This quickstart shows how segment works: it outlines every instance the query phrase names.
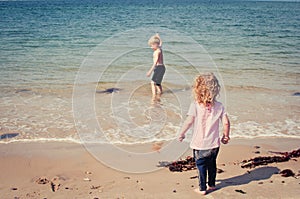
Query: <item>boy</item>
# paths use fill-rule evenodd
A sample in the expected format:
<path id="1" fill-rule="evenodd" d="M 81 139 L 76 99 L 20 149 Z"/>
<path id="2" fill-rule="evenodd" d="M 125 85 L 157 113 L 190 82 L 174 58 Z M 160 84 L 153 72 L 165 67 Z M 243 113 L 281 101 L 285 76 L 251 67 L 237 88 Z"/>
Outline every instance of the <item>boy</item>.
<path id="1" fill-rule="evenodd" d="M 153 64 L 149 71 L 147 72 L 147 76 L 150 77 L 153 71 L 152 82 L 151 80 L 152 98 L 152 102 L 159 101 L 160 101 L 160 97 L 162 93 L 162 88 L 161 83 L 166 69 L 165 68 L 163 60 L 163 53 L 161 48 L 162 46 L 162 42 L 160 37 L 159 34 L 156 34 L 149 39 L 148 43 L 154 52 L 153 53 Z"/>

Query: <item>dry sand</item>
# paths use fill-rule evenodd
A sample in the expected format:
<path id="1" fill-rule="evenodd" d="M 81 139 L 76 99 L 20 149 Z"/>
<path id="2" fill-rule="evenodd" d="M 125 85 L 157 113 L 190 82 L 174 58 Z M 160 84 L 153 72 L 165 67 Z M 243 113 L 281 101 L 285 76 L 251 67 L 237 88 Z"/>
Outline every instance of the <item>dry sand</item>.
<path id="1" fill-rule="evenodd" d="M 299 148 L 300 144 L 300 139 L 292 139 L 266 138 L 264 139 L 240 139 L 232 140 L 230 144 L 222 146 L 218 159 L 218 168 L 221 168 L 225 172 L 217 175 L 217 183 L 218 190 L 204 196 L 198 195 L 192 191 L 197 187 L 198 180 L 189 178 L 198 175 L 196 170 L 177 173 L 172 173 L 167 168 L 163 168 L 155 172 L 140 174 L 123 173 L 112 169 L 104 165 L 87 152 L 83 146 L 77 144 L 53 142 L 39 143 L 19 143 L 1 144 L 0 149 L 1 153 L 0 157 L 1 161 L 0 183 L 0 198 L 110 198 L 202 198 L 290 198 L 299 198 L 300 192 L 300 180 L 296 178 L 292 177 L 285 178 L 276 173 L 280 170 L 289 168 L 297 174 L 300 169 L 300 158 L 283 163 L 272 164 L 265 166 L 256 167 L 255 169 L 242 169 L 239 164 L 242 160 L 261 155 L 274 155 L 267 152 L 269 151 L 288 151 Z M 45 178 L 49 180 L 53 180 L 54 185 L 60 184 L 56 193 L 52 191 L 50 182 L 45 184 L 39 184 L 35 181 L 40 178 Z M 241 190 L 247 193 L 245 195 L 234 190 Z M 190 149 L 184 156 L 191 155 Z M 255 149 L 256 144 L 262 148 Z M 260 151 L 260 154 L 255 154 L 254 151 Z M 148 146 L 150 151 L 154 147 Z"/>

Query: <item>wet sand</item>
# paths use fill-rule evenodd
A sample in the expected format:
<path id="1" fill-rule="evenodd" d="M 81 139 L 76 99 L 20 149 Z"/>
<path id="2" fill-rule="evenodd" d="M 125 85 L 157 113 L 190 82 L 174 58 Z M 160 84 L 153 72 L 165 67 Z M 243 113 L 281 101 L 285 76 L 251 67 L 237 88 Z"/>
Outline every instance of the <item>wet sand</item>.
<path id="1" fill-rule="evenodd" d="M 170 172 L 166 167 L 154 172 L 139 174 L 126 173 L 114 170 L 104 165 L 93 157 L 82 145 L 62 142 L 37 142 L 33 143 L 12 143 L 0 145 L 0 169 L 0 192 L 1 198 L 197 198 L 197 194 L 193 191 L 197 186 L 198 180 L 190 177 L 198 175 L 196 170 L 181 172 Z M 217 186 L 218 190 L 201 197 L 208 198 L 297 198 L 300 194 L 299 184 L 300 179 L 292 177 L 282 177 L 278 172 L 284 169 L 290 169 L 297 175 L 300 169 L 300 158 L 281 163 L 275 163 L 250 169 L 242 169 L 239 163 L 243 160 L 262 155 L 273 155 L 267 151 L 289 151 L 299 148 L 300 139 L 260 138 L 262 139 L 233 139 L 230 144 L 222 146 L 218 159 L 218 168 L 225 171 L 217 175 Z M 156 150 L 160 148 L 155 145 L 144 145 L 137 147 L 143 150 Z M 183 156 L 192 155 L 189 149 Z M 59 190 L 52 191 L 53 186 Z"/>

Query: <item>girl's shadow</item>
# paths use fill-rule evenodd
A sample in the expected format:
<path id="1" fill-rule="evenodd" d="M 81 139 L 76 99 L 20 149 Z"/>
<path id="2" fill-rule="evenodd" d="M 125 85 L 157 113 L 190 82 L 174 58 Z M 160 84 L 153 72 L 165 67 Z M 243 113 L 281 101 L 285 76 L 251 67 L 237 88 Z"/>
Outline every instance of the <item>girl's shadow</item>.
<path id="1" fill-rule="evenodd" d="M 253 181 L 265 180 L 270 178 L 273 174 L 278 174 L 278 173 L 280 170 L 276 167 L 272 167 L 266 166 L 268 167 L 263 167 L 252 170 L 249 174 L 249 172 L 242 175 L 241 175 L 226 179 L 217 180 L 217 182 L 221 182 L 220 183 L 216 185 L 216 190 L 224 188 L 230 186 L 234 186 L 247 184 Z"/>

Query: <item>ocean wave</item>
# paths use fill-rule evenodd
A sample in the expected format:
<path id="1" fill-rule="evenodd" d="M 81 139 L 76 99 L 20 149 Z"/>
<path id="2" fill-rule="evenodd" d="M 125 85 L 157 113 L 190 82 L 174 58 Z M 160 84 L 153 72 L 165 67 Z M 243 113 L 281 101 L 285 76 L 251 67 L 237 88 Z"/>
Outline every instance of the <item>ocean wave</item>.
<path id="1" fill-rule="evenodd" d="M 263 124 L 253 121 L 249 121 L 237 124 L 232 126 L 232 130 L 231 137 L 245 138 L 266 137 L 279 137 L 296 138 L 300 138 L 300 129 L 299 125 L 300 121 L 296 121 L 289 119 L 287 119 L 283 121 L 279 121 L 271 123 L 263 123 Z"/>
<path id="2" fill-rule="evenodd" d="M 0 144 L 18 143 L 26 143 L 43 142 L 59 142 L 72 143 L 81 144 L 83 143 L 79 140 L 72 138 L 68 137 L 64 138 L 44 138 L 40 137 L 42 138 L 31 138 L 13 139 L 6 139 L 0 140 Z"/>
<path id="3" fill-rule="evenodd" d="M 179 126 L 172 126 L 172 124 L 168 124 L 168 128 L 163 134 L 157 134 L 157 136 L 153 136 L 146 138 L 128 136 L 124 136 L 120 129 L 112 129 L 104 133 L 108 136 L 100 138 L 93 137 L 93 135 L 86 135 L 85 137 L 75 138 L 70 136 L 63 138 L 46 138 L 42 137 L 24 138 L 18 138 L 16 137 L 8 139 L 4 139 L 0 140 L 0 144 L 19 143 L 46 142 L 60 142 L 82 144 L 117 144 L 125 145 L 146 144 L 150 144 L 156 142 L 164 142 L 173 141 L 177 139 L 177 135 L 179 130 Z M 300 121 L 296 121 L 289 119 L 283 121 L 279 121 L 271 123 L 259 123 L 254 121 L 250 121 L 239 123 L 232 125 L 230 138 L 241 138 L 250 139 L 262 137 L 300 138 L 300 129 L 299 125 Z M 187 135 L 186 141 L 189 142 L 191 138 L 192 132 L 190 131 Z"/>

